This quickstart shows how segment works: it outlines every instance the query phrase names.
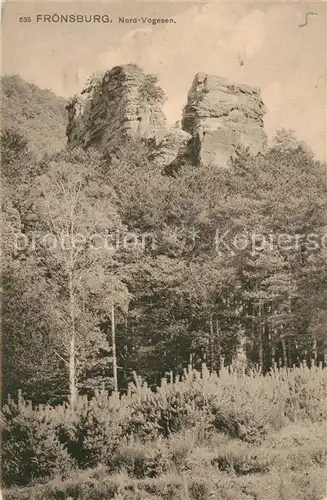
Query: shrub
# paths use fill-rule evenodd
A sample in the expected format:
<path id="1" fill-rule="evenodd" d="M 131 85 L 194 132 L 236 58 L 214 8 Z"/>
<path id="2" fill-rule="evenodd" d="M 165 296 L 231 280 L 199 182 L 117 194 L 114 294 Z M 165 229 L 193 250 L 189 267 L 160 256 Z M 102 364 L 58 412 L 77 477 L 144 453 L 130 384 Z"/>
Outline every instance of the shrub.
<path id="1" fill-rule="evenodd" d="M 322 411 L 326 387 L 327 372 L 321 368 L 302 368 L 273 370 L 267 377 L 255 372 L 240 376 L 236 373 L 223 369 L 219 375 L 188 370 L 181 381 L 170 384 L 165 383 L 154 393 L 145 385 L 136 385 L 134 393 L 121 397 L 99 391 L 90 401 L 85 397 L 79 397 L 76 405 L 39 406 L 35 408 L 23 401 L 18 404 L 11 403 L 3 408 L 4 431 L 3 436 L 3 478 L 6 484 L 25 484 L 57 475 L 64 476 L 75 464 L 84 469 L 102 464 L 110 470 L 124 469 L 134 477 L 149 479 L 173 468 L 177 471 L 213 468 L 223 471 L 231 470 L 241 476 L 265 471 L 269 464 L 280 470 L 286 460 L 291 469 L 324 466 L 327 452 L 321 442 L 323 438 L 321 428 L 326 418 Z M 248 446 L 258 444 L 265 438 L 266 449 L 273 448 L 267 458 L 265 450 L 258 446 L 254 455 Z M 287 424 L 284 435 L 279 428 Z M 305 423 L 301 426 L 293 422 L 301 421 Z M 228 442 L 230 437 L 238 441 Z"/>
<path id="2" fill-rule="evenodd" d="M 111 461 L 113 468 L 117 470 L 123 470 L 127 472 L 129 476 L 141 479 L 139 478 L 150 477 L 148 478 L 156 477 L 165 472 L 171 467 L 171 461 L 167 447 L 160 439 L 153 443 L 151 442 L 142 443 L 141 441 L 137 440 L 127 443 L 121 445 L 112 458 Z"/>
<path id="3" fill-rule="evenodd" d="M 327 417 L 326 409 L 327 397 L 327 383 L 326 370 L 316 366 L 309 367 L 303 364 L 299 368 L 293 369 L 282 369 L 275 373 L 276 377 L 283 381 L 285 393 L 285 414 L 291 421 L 302 420 L 307 420 L 313 422 L 325 421 Z"/>
<path id="4" fill-rule="evenodd" d="M 271 460 L 265 450 L 252 448 L 245 443 L 236 440 L 229 443 L 220 449 L 218 454 L 212 459 L 212 463 L 218 466 L 219 470 L 223 471 L 232 472 L 238 475 L 256 474 L 258 473 L 262 474 L 268 472 Z"/>
<path id="5" fill-rule="evenodd" d="M 189 429 L 193 428 L 201 422 L 210 426 L 210 405 L 206 395 L 200 385 L 189 383 L 189 381 L 185 381 L 174 384 L 165 384 L 155 393 L 148 391 L 143 398 L 136 398 L 131 405 L 131 415 L 129 433 L 145 438 L 155 438 L 160 435 L 166 437 L 183 429 Z"/>
<path id="6" fill-rule="evenodd" d="M 164 92 L 158 84 L 158 76 L 151 74 L 146 74 L 142 83 L 139 88 L 139 93 L 142 100 L 146 102 L 153 103 L 158 103 L 162 104 L 166 101 L 166 96 Z"/>
<path id="7" fill-rule="evenodd" d="M 284 411 L 283 400 L 283 393 L 279 391 L 279 385 L 272 380 L 259 374 L 254 374 L 240 378 L 234 374 L 230 374 L 228 379 L 223 382 L 220 392 L 213 403 L 214 423 L 215 428 L 221 432 L 225 432 L 233 438 L 237 438 L 249 443 L 256 443 L 262 441 L 271 430 L 280 428 L 282 424 Z"/>
<path id="8" fill-rule="evenodd" d="M 34 480 L 45 480 L 57 475 L 64 476 L 73 468 L 74 462 L 64 445 L 60 442 L 56 433 L 55 421 L 51 417 L 51 413 L 44 410 L 40 407 L 36 412 L 33 407 L 22 399 L 18 404 L 11 402 L 2 409 L 4 424 L 2 447 L 2 470 L 4 483 L 9 485 L 14 484 L 24 485 Z"/>
<path id="9" fill-rule="evenodd" d="M 114 396 L 110 397 L 106 391 L 99 391 L 95 395 L 89 402 L 86 397 L 79 397 L 77 403 L 73 408 L 68 406 L 66 410 L 66 418 L 64 419 L 59 432 L 62 441 L 66 443 L 67 448 L 75 459 L 80 467 L 93 467 L 100 463 L 105 464 L 110 463 L 111 457 L 117 448 L 121 443 L 122 438 L 125 433 L 126 422 L 129 414 L 128 406 L 121 403 L 118 397 Z"/>

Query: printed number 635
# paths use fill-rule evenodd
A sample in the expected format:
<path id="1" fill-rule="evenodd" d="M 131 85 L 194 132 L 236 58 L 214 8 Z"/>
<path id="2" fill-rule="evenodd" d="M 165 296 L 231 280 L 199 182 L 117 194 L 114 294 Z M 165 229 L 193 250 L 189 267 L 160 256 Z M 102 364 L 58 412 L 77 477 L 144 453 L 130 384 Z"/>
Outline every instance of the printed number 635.
<path id="1" fill-rule="evenodd" d="M 27 21 L 27 23 L 31 22 L 32 18 L 31 20 L 31 17 L 19 17 L 19 22 L 24 23 L 26 23 Z"/>

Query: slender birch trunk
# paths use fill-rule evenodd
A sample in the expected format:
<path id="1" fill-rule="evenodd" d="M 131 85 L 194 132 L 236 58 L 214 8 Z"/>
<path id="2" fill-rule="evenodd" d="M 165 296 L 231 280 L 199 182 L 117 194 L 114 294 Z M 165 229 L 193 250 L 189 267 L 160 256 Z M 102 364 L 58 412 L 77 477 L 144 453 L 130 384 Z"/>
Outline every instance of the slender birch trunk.
<path id="1" fill-rule="evenodd" d="M 115 311 L 114 304 L 112 304 L 111 311 L 111 316 L 112 336 L 112 347 L 113 367 L 114 392 L 118 392 L 118 385 L 117 366 L 116 347 L 115 326 Z"/>
<path id="2" fill-rule="evenodd" d="M 75 320 L 74 301 L 72 271 L 69 271 L 69 292 L 70 312 L 71 328 L 70 335 L 69 358 L 69 378 L 70 400 L 71 404 L 74 405 L 77 399 L 76 373 L 76 343 Z"/>
<path id="3" fill-rule="evenodd" d="M 314 336 L 312 348 L 313 359 L 314 365 L 317 365 L 317 360 L 318 356 L 317 351 L 317 342 L 315 337 Z"/>
<path id="4" fill-rule="evenodd" d="M 259 299 L 259 336 L 258 340 L 259 348 L 259 365 L 262 370 L 263 368 L 263 360 L 264 362 L 263 355 L 263 333 L 262 314 L 262 306 L 261 299 Z"/>
<path id="5" fill-rule="evenodd" d="M 217 351 L 217 358 L 216 369 L 220 370 L 221 366 L 221 352 L 220 337 L 220 333 L 218 319 L 216 319 L 216 333 Z"/>
<path id="6" fill-rule="evenodd" d="M 274 367 L 276 364 L 276 347 L 275 343 L 276 335 L 276 329 L 274 329 L 274 339 L 272 340 L 271 349 L 271 358 L 272 366 Z"/>
<path id="7" fill-rule="evenodd" d="M 213 322 L 212 315 L 210 315 L 210 322 L 209 320 L 210 328 L 209 346 L 210 352 L 210 372 L 214 371 L 213 370 L 213 349 Z"/>

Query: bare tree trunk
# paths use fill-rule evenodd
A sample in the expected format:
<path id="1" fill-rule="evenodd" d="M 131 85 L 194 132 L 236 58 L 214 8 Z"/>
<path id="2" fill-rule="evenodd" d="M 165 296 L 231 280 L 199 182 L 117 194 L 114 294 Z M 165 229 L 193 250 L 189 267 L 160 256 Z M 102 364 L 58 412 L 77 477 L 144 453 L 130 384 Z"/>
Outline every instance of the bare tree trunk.
<path id="1" fill-rule="evenodd" d="M 267 353 L 268 351 L 267 368 L 269 369 L 274 366 L 275 359 L 273 333 L 273 329 L 270 325 L 266 324 L 266 334 L 268 341 L 268 346 Z M 268 316 L 270 312 L 271 314 L 271 309 L 269 305 L 268 307 Z"/>
<path id="2" fill-rule="evenodd" d="M 288 365 L 287 351 L 286 346 L 285 340 L 284 337 L 281 341 L 282 347 L 283 364 L 284 367 L 287 367 Z"/>
<path id="3" fill-rule="evenodd" d="M 21 404 L 23 399 L 22 396 L 22 391 L 23 390 L 19 389 L 17 391 L 17 404 L 19 408 Z"/>
<path id="4" fill-rule="evenodd" d="M 259 353 L 259 366 L 262 370 L 263 368 L 263 333 L 262 314 L 262 308 L 261 299 L 259 299 L 259 336 L 258 341 L 259 347 L 258 345 Z"/>
<path id="5" fill-rule="evenodd" d="M 262 331 L 260 327 L 259 338 L 259 365 L 262 370 L 263 368 L 263 346 L 262 335 Z"/>
<path id="6" fill-rule="evenodd" d="M 288 363 L 289 362 L 291 367 L 293 366 L 294 362 L 292 350 L 292 345 L 290 341 L 289 340 L 286 346 L 287 354 Z"/>
<path id="7" fill-rule="evenodd" d="M 75 321 L 74 300 L 73 289 L 72 270 L 69 273 L 69 291 L 70 311 L 71 329 L 70 336 L 69 359 L 69 381 L 70 401 L 73 406 L 76 402 L 77 398 L 76 373 L 76 344 Z"/>
<path id="8" fill-rule="evenodd" d="M 272 367 L 275 367 L 276 365 L 276 349 L 274 341 L 272 341 L 271 346 L 271 361 Z"/>
<path id="9" fill-rule="evenodd" d="M 118 385 L 117 366 L 116 347 L 115 326 L 115 313 L 114 304 L 112 304 L 111 312 L 111 316 L 112 336 L 112 346 L 113 366 L 113 373 L 114 387 L 114 391 L 117 392 L 118 390 Z"/>
<path id="10" fill-rule="evenodd" d="M 300 356 L 299 354 L 299 350 L 297 341 L 295 340 L 293 344 L 294 346 L 294 355 L 297 366 L 299 366 L 301 362 Z"/>
<path id="11" fill-rule="evenodd" d="M 216 333 L 217 351 L 217 359 L 216 366 L 215 368 L 219 370 L 221 369 L 221 350 L 220 335 L 219 324 L 217 319 L 216 321 Z"/>
<path id="12" fill-rule="evenodd" d="M 209 320 L 210 328 L 209 346 L 210 350 L 210 372 L 214 371 L 213 370 L 213 324 L 212 315 L 210 315 L 210 322 Z"/>
<path id="13" fill-rule="evenodd" d="M 315 337 L 314 336 L 312 349 L 313 359 L 313 364 L 316 365 L 317 365 L 317 357 L 318 359 L 317 352 L 317 342 Z"/>
<path id="14" fill-rule="evenodd" d="M 250 314 L 251 320 L 251 330 L 250 334 L 251 348 L 252 355 L 255 349 L 255 305 L 253 300 L 252 299 L 250 303 L 248 306 L 248 314 Z"/>
<path id="15" fill-rule="evenodd" d="M 70 397 L 70 401 L 73 406 L 76 403 L 77 395 L 76 379 L 75 358 L 75 337 L 73 336 L 72 335 L 70 343 L 69 364 L 69 377 Z"/>

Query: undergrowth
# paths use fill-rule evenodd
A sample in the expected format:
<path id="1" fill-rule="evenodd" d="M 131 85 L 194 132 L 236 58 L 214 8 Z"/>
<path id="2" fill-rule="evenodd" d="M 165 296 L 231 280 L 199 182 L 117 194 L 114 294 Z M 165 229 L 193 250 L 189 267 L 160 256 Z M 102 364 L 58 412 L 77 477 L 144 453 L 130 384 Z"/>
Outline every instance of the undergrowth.
<path id="1" fill-rule="evenodd" d="M 10 401 L 2 410 L 3 426 L 3 482 L 7 488 L 4 498 L 13 499 L 114 499 L 118 500 L 157 499 L 260 499 L 323 500 L 323 472 L 326 468 L 326 452 L 325 441 L 327 372 L 320 367 L 302 367 L 291 369 L 276 369 L 264 377 L 259 371 L 241 375 L 225 368 L 218 374 L 210 374 L 204 366 L 202 373 L 186 370 L 182 379 L 169 384 L 165 382 L 153 393 L 145 384 L 132 387 L 128 395 L 122 396 L 100 392 L 91 400 L 80 396 L 75 406 L 64 404 L 53 407 L 46 405 L 35 407 L 22 399 L 18 402 Z"/>

